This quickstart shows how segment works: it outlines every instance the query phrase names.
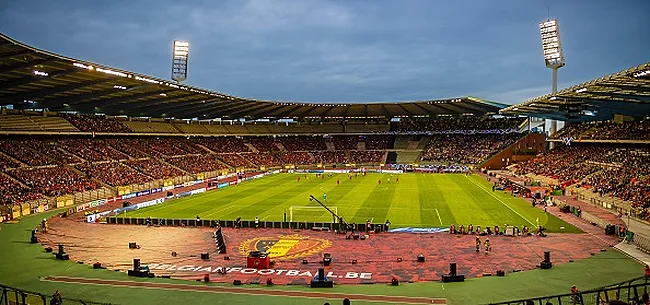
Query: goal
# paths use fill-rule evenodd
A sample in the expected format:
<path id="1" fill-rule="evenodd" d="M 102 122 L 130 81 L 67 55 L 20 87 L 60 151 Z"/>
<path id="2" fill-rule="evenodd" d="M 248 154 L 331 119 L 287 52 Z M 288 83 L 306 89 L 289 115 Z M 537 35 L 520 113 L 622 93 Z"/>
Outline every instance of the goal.
<path id="1" fill-rule="evenodd" d="M 292 222 L 337 222 L 336 218 L 324 208 L 319 206 L 291 206 L 289 209 L 289 221 Z M 337 207 L 327 207 L 331 210 L 338 215 Z"/>

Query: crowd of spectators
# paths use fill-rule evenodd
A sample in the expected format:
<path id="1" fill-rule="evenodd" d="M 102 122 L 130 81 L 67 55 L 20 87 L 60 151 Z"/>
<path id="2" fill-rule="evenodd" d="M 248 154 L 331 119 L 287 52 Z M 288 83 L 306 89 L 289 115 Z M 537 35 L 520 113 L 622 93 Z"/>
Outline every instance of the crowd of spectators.
<path id="1" fill-rule="evenodd" d="M 117 118 L 108 118 L 104 116 L 88 115 L 64 115 L 63 117 L 71 123 L 81 131 L 96 132 L 126 133 L 131 132 L 131 130 Z"/>
<path id="2" fill-rule="evenodd" d="M 567 125 L 558 131 L 553 137 L 557 139 L 571 138 L 576 139 L 588 139 L 611 140 L 621 139 L 630 140 L 650 140 L 650 120 L 645 120 L 643 121 L 633 121 L 623 122 L 603 121 L 587 122 L 583 123 Z"/>
<path id="3" fill-rule="evenodd" d="M 313 156 L 308 152 L 302 151 L 295 151 L 291 152 L 287 151 L 288 152 L 283 152 L 278 156 L 284 164 L 299 165 L 305 165 L 314 164 L 315 160 Z"/>
<path id="4" fill-rule="evenodd" d="M 176 168 L 166 163 L 153 159 L 143 159 L 139 160 L 129 160 L 126 164 L 139 170 L 140 172 L 145 173 L 155 179 L 162 179 L 175 177 L 184 175 L 184 173 Z"/>
<path id="5" fill-rule="evenodd" d="M 230 154 L 219 154 L 218 157 L 221 160 L 225 163 L 234 168 L 245 168 L 254 166 L 251 162 L 251 161 L 246 158 L 242 157 L 242 155 L 233 153 L 228 153 Z M 243 155 L 247 156 L 247 153 Z"/>
<path id="6" fill-rule="evenodd" d="M 174 138 L 143 138 L 131 139 L 129 138 L 121 140 L 125 142 L 125 144 L 129 145 L 147 154 L 155 157 L 174 156 L 192 154 L 197 154 L 206 153 L 206 151 L 195 145 L 189 139 L 176 137 Z"/>
<path id="7" fill-rule="evenodd" d="M 336 136 L 331 138 L 331 140 L 334 144 L 336 150 L 357 150 L 358 146 L 358 136 Z"/>
<path id="8" fill-rule="evenodd" d="M 253 163 L 258 165 L 261 166 L 271 167 L 276 166 L 282 166 L 281 162 L 270 153 L 267 153 L 261 152 L 259 153 L 251 153 L 245 154 L 245 157 Z"/>
<path id="9" fill-rule="evenodd" d="M 274 138 L 270 137 L 251 137 L 246 139 L 246 141 L 252 145 L 254 147 L 260 152 L 273 152 L 281 150 L 279 148 L 276 144 L 276 140 Z"/>
<path id="10" fill-rule="evenodd" d="M 24 187 L 9 177 L 4 175 L 5 174 L 0 173 L 0 205 L 4 205 L 19 204 L 25 202 L 42 198 L 43 196 L 42 194 L 34 192 L 31 189 Z"/>
<path id="11" fill-rule="evenodd" d="M 70 193 L 81 192 L 98 188 L 98 184 L 94 181 L 64 166 L 58 166 L 54 167 L 45 167 L 29 169 L 20 169 L 7 172 L 7 174 L 11 175 L 21 181 L 33 191 L 47 196 L 54 197 L 64 195 Z"/>
<path id="12" fill-rule="evenodd" d="M 122 163 L 114 162 L 108 162 L 104 163 L 81 163 L 74 166 L 86 175 L 90 179 L 96 179 L 115 187 L 118 186 L 122 186 L 134 184 L 143 184 L 152 180 L 152 178 L 141 173 Z"/>
<path id="13" fill-rule="evenodd" d="M 579 145 L 574 144 L 570 146 L 562 146 L 534 159 L 519 164 L 516 173 L 521 174 L 533 173 L 557 179 L 565 185 L 577 184 L 603 196 L 608 195 L 629 201 L 644 214 L 646 218 L 650 218 L 650 157 L 650 148 L 629 148 L 604 145 L 591 145 L 587 144 Z"/>
<path id="14" fill-rule="evenodd" d="M 113 138 L 104 140 L 108 145 L 128 156 L 136 159 L 141 158 L 145 158 L 149 156 L 147 154 L 137 149 L 122 139 Z"/>
<path id="15" fill-rule="evenodd" d="M 552 151 L 524 162 L 518 164 L 515 172 L 518 174 L 532 173 L 556 179 L 561 183 L 567 182 L 571 184 L 576 182 L 599 169 L 597 165 L 585 162 L 594 159 L 597 155 L 605 152 L 606 148 L 595 146 L 578 147 L 576 146 L 560 146 Z"/>
<path id="16" fill-rule="evenodd" d="M 286 137 L 278 138 L 287 151 L 305 151 L 322 150 L 326 150 L 327 148 L 325 139 L 321 136 L 301 136 L 297 137 Z"/>
<path id="17" fill-rule="evenodd" d="M 466 131 L 514 131 L 518 129 L 519 125 L 524 122 L 525 118 L 479 118 L 471 116 L 459 117 L 448 116 L 450 117 L 437 117 L 436 119 L 424 118 L 401 118 L 399 122 L 395 122 L 391 123 L 391 132 L 418 133 L 454 133 Z"/>
<path id="18" fill-rule="evenodd" d="M 208 138 L 203 137 L 191 139 L 193 142 L 203 146 L 212 151 L 218 153 L 231 153 L 246 152 L 250 152 L 250 150 L 245 144 L 242 138 L 230 137 L 210 137 Z"/>
<path id="19" fill-rule="evenodd" d="M 432 135 L 430 141 L 425 148 L 422 154 L 421 160 L 435 162 L 443 164 L 462 164 L 466 165 L 479 164 L 495 153 L 516 142 L 520 135 L 516 133 L 508 134 L 476 134 L 472 135 L 454 134 L 442 134 Z"/>
<path id="20" fill-rule="evenodd" d="M 170 158 L 165 159 L 165 161 L 179 168 L 192 174 L 227 169 L 226 165 L 221 162 L 217 159 L 215 155 L 189 155 L 185 156 L 182 156 Z"/>
<path id="21" fill-rule="evenodd" d="M 394 136 L 367 136 L 365 139 L 365 146 L 366 150 L 385 150 L 389 148 L 389 143 L 394 141 L 395 140 Z"/>
<path id="22" fill-rule="evenodd" d="M 0 170 L 3 170 L 8 168 L 12 168 L 19 167 L 20 165 L 20 163 L 16 162 L 10 158 L 0 154 Z"/>
<path id="23" fill-rule="evenodd" d="M 52 140 L 37 138 L 30 138 L 20 139 L 14 138 L 12 139 L 0 140 L 0 149 L 5 153 L 30 166 L 39 166 L 59 164 L 66 164 L 80 162 L 80 160 L 72 155 L 63 151 L 58 148 L 56 141 Z"/>
<path id="24" fill-rule="evenodd" d="M 347 154 L 343 151 L 312 151 L 311 153 L 318 164 L 322 164 L 345 163 L 347 163 Z"/>
<path id="25" fill-rule="evenodd" d="M 385 162 L 385 151 L 348 151 L 349 157 L 348 159 L 349 163 L 360 164 L 366 164 L 371 163 L 376 164 Z"/>
<path id="26" fill-rule="evenodd" d="M 74 154 L 89 162 L 128 159 L 128 156 L 114 149 L 101 140 L 86 138 L 66 138 L 57 140 L 57 145 L 65 150 Z"/>

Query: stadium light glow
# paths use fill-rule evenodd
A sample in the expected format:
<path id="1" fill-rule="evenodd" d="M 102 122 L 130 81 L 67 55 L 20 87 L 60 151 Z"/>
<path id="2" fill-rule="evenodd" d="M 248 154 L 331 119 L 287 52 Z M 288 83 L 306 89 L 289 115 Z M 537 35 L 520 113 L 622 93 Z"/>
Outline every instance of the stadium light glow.
<path id="1" fill-rule="evenodd" d="M 576 90 L 575 93 L 583 93 L 589 91 L 585 88 L 583 88 Z"/>
<path id="2" fill-rule="evenodd" d="M 36 71 L 33 71 L 34 74 L 38 76 L 42 76 L 47 77 L 49 74 L 45 72 L 34 70 Z"/>
<path id="3" fill-rule="evenodd" d="M 564 66 L 565 62 L 560 36 L 558 21 L 555 19 L 539 23 L 544 57 L 546 66 L 550 68 L 558 68 Z"/>
<path id="4" fill-rule="evenodd" d="M 645 76 L 650 75 L 650 70 L 647 70 L 639 72 L 633 74 L 633 76 L 637 78 Z"/>
<path id="5" fill-rule="evenodd" d="M 172 72 L 172 79 L 180 83 L 187 79 L 188 60 L 189 54 L 189 43 L 185 41 L 175 40 L 173 44 L 173 49 Z"/>
<path id="6" fill-rule="evenodd" d="M 97 67 L 99 68 L 94 69 L 98 72 L 101 72 L 107 74 L 122 77 L 127 77 L 129 76 L 125 73 L 102 68 Z"/>
<path id="7" fill-rule="evenodd" d="M 113 88 L 117 89 L 126 90 L 127 88 L 128 87 L 118 85 L 114 85 Z"/>
<path id="8" fill-rule="evenodd" d="M 90 65 L 87 65 L 79 63 L 73 63 L 73 66 L 89 70 L 94 70 L 94 67 Z"/>

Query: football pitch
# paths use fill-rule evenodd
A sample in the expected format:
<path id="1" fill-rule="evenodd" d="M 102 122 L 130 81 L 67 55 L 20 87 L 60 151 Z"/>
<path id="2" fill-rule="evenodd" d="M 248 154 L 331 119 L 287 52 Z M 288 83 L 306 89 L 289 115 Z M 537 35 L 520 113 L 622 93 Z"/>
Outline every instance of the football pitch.
<path id="1" fill-rule="evenodd" d="M 506 224 L 533 228 L 538 224 L 547 228 L 549 232 L 581 232 L 577 228 L 539 209 L 533 207 L 527 202 L 504 191 L 491 191 L 492 184 L 478 175 L 450 174 L 383 174 L 375 173 L 350 177 L 346 174 L 335 174 L 331 176 L 317 177 L 311 174 L 285 174 L 278 174 L 221 189 L 170 201 L 154 206 L 126 213 L 119 216 L 126 217 L 181 218 L 194 219 L 197 215 L 204 219 L 233 220 L 240 217 L 244 220 L 252 220 L 256 217 L 263 221 L 282 221 L 285 213 L 294 221 L 331 222 L 333 217 L 316 202 L 308 199 L 313 195 L 349 222 L 363 223 L 369 220 L 375 223 L 382 223 L 389 219 L 393 227 L 447 227 L 451 225 L 498 226 L 502 228 Z"/>

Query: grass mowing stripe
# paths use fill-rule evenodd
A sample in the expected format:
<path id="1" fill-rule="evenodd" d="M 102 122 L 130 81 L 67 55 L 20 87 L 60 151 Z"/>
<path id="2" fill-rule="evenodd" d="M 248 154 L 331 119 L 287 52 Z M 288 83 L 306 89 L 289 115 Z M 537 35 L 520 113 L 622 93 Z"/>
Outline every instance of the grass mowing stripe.
<path id="1" fill-rule="evenodd" d="M 534 226 L 536 226 L 536 224 L 532 222 L 518 212 L 492 193 L 479 184 L 477 183 L 473 180 L 466 176 L 465 177 L 478 187 L 483 190 L 487 193 L 505 206 L 523 219 L 527 221 L 529 223 Z"/>
<path id="2" fill-rule="evenodd" d="M 381 175 L 377 182 L 374 185 L 370 194 L 362 204 L 361 207 L 374 207 L 378 206 L 383 207 L 389 207 L 395 192 L 395 183 L 388 183 L 387 181 L 388 175 Z M 376 222 L 385 222 L 387 214 L 388 214 L 387 209 L 376 209 L 372 210 L 366 209 L 359 209 L 353 218 L 354 221 L 363 222 L 374 218 Z M 378 181 L 382 181 L 381 185 Z M 399 223 L 399 220 L 395 222 Z"/>
<path id="3" fill-rule="evenodd" d="M 431 176 L 427 174 L 415 174 L 419 196 L 422 200 L 419 202 L 420 212 L 420 223 L 432 226 L 436 226 L 441 220 L 436 218 L 437 216 L 432 213 L 432 211 L 438 209 L 442 211 L 443 226 L 445 225 L 445 221 L 449 224 L 457 222 L 456 220 L 443 196 L 443 191 L 441 190 L 441 186 L 438 182 L 440 177 L 436 176 Z M 441 214 L 439 210 L 437 214 Z"/>

